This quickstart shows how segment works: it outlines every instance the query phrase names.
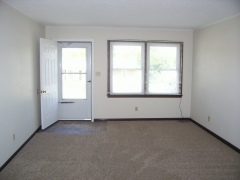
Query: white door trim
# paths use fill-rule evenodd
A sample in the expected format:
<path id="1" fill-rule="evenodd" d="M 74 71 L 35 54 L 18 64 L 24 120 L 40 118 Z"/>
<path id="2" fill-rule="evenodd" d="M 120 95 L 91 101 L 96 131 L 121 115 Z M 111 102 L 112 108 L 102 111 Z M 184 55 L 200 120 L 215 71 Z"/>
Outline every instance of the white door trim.
<path id="1" fill-rule="evenodd" d="M 52 40 L 58 42 L 62 41 L 60 42 L 64 41 L 81 42 L 90 42 L 92 44 L 91 53 L 92 60 L 91 61 L 91 73 L 92 81 L 91 98 L 92 96 L 91 101 L 92 101 L 91 104 L 91 122 L 94 122 L 94 52 L 93 54 L 94 50 L 94 40 L 92 39 L 54 39 Z"/>

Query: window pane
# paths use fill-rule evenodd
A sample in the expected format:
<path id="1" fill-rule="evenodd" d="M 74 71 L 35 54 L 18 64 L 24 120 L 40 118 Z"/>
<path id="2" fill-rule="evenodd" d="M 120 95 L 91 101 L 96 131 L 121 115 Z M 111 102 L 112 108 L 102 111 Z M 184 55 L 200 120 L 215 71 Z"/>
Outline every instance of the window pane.
<path id="1" fill-rule="evenodd" d="M 112 61 L 114 70 L 115 69 L 141 69 L 141 63 L 142 53 L 141 46 L 136 46 L 118 45 L 114 45 L 113 48 L 113 61 Z"/>
<path id="2" fill-rule="evenodd" d="M 86 71 L 86 48 L 62 48 L 62 73 L 85 73 Z"/>
<path id="3" fill-rule="evenodd" d="M 179 93 L 179 81 L 178 72 L 176 71 L 164 71 L 150 70 L 149 73 L 149 93 L 163 93 L 170 94 L 168 93 L 175 94 Z"/>
<path id="4" fill-rule="evenodd" d="M 62 74 L 62 98 L 65 99 L 86 99 L 86 74 Z"/>
<path id="5" fill-rule="evenodd" d="M 112 92 L 115 93 L 141 93 L 142 91 L 142 74 L 141 70 L 113 70 L 112 77 Z"/>
<path id="6" fill-rule="evenodd" d="M 166 47 L 154 46 L 150 46 L 150 69 L 176 69 L 177 49 L 177 47 Z"/>

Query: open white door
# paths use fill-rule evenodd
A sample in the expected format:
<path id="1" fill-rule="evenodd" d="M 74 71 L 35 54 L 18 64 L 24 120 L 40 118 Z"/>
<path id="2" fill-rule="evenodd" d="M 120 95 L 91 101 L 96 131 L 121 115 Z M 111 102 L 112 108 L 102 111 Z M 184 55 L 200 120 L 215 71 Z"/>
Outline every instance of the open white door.
<path id="1" fill-rule="evenodd" d="M 57 81 L 58 83 L 57 74 L 57 43 L 53 41 L 41 38 L 40 39 L 40 86 L 41 90 L 39 91 L 41 96 L 41 125 L 42 129 L 46 128 L 57 121 L 58 119 L 58 86 Z"/>

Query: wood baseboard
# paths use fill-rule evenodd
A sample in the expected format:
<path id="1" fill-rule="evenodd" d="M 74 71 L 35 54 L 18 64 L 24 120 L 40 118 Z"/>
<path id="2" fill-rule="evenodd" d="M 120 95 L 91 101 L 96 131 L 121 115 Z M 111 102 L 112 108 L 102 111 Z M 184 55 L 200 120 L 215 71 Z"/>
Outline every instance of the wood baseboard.
<path id="1" fill-rule="evenodd" d="M 191 118 L 111 118 L 101 119 L 97 118 L 93 120 L 96 121 L 156 121 L 171 120 L 182 120 L 184 121 L 189 120 L 190 122 Z"/>
<path id="2" fill-rule="evenodd" d="M 213 136 L 228 146 L 237 152 L 240 153 L 240 149 L 224 139 L 213 132 L 200 124 L 194 120 L 190 118 L 191 121 L 198 126 Z"/>
<path id="3" fill-rule="evenodd" d="M 0 167 L 0 173 L 8 164 L 17 154 L 32 138 L 41 128 L 41 125 L 27 140 L 23 143 L 11 157 Z"/>
<path id="4" fill-rule="evenodd" d="M 100 119 L 96 118 L 98 119 L 94 119 L 94 121 L 155 121 L 172 120 L 186 121 L 190 121 L 192 122 L 203 129 L 204 130 L 210 134 L 215 137 L 222 142 L 237 152 L 240 153 L 240 149 L 235 146 L 229 142 L 219 136 L 205 127 L 198 123 L 194 120 L 190 118 L 114 118 Z"/>
<path id="5" fill-rule="evenodd" d="M 94 121 L 156 121 L 173 120 L 186 121 L 190 121 L 192 122 L 207 132 L 212 135 L 225 144 L 237 152 L 240 153 L 240 149 L 235 146 L 229 142 L 219 136 L 205 127 L 198 123 L 194 120 L 190 118 L 110 118 L 108 119 L 94 119 Z M 32 138 L 41 128 L 40 126 L 23 144 L 6 162 L 0 167 L 0 173 L 8 164 L 17 154 Z"/>

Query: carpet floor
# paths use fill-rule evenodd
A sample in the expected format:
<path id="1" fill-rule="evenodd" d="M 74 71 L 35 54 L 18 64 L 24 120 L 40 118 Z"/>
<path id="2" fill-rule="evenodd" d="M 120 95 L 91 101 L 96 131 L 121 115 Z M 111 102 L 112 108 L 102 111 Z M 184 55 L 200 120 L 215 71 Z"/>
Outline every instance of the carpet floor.
<path id="1" fill-rule="evenodd" d="M 101 122 L 85 124 L 85 133 L 77 133 L 76 127 L 84 129 L 80 122 L 74 122 L 70 123 L 74 133 L 69 133 L 69 130 L 60 131 L 52 130 L 41 131 L 34 136 L 2 171 L 0 174 L 0 180 L 240 180 L 240 154 L 232 149 L 191 122 L 183 123 L 176 121 L 109 121 L 107 122 Z M 86 129 L 92 129 L 88 132 Z M 65 123 L 65 130 L 67 126 Z"/>

